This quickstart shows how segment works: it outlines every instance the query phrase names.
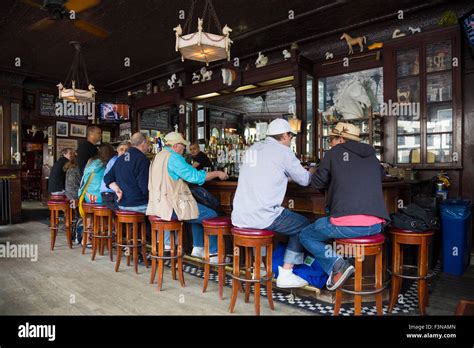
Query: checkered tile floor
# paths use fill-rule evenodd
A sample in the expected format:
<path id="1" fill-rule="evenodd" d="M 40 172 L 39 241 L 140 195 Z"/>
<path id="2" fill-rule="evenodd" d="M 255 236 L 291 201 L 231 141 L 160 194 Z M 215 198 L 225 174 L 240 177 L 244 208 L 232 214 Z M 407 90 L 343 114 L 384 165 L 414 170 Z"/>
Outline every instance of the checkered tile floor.
<path id="1" fill-rule="evenodd" d="M 282 292 L 277 288 L 273 286 L 273 297 L 274 301 L 299 308 L 313 313 L 318 315 L 329 316 L 333 316 L 333 305 L 327 303 L 313 298 L 304 298 L 298 297 L 291 293 Z M 413 281 L 407 286 L 403 286 L 398 303 L 393 310 L 391 314 L 388 313 L 388 304 L 383 305 L 383 315 L 418 315 L 417 283 Z M 204 270 L 194 265 L 185 263 L 184 266 L 184 272 L 200 278 L 204 278 Z M 372 316 L 377 315 L 375 303 L 366 303 L 362 308 L 362 315 L 367 315 Z M 354 309 L 352 303 L 341 305 L 340 315 L 345 316 L 349 316 L 354 315 Z M 429 282 L 435 281 L 441 270 L 440 263 L 434 269 L 435 276 Z M 225 281 L 225 286 L 232 287 L 232 278 L 227 273 Z M 210 276 L 211 281 L 218 282 L 217 273 L 211 271 Z M 260 291 L 262 296 L 267 296 L 266 288 L 262 286 Z M 252 284 L 250 292 L 254 293 L 254 288 Z M 166 261 L 166 266 L 170 267 L 170 262 Z M 404 280 L 404 284 L 408 284 L 409 280 Z M 431 284 L 428 286 L 431 288 Z"/>

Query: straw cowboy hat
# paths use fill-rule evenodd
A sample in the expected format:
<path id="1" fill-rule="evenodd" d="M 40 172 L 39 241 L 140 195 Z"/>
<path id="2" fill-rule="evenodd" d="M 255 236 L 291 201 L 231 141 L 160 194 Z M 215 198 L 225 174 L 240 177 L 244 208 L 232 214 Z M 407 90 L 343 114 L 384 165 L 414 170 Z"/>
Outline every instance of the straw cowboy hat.
<path id="1" fill-rule="evenodd" d="M 342 137 L 349 140 L 359 141 L 362 139 L 358 136 L 360 135 L 360 131 L 359 127 L 349 123 L 338 122 L 337 124 L 332 130 L 329 135 L 330 136 Z"/>

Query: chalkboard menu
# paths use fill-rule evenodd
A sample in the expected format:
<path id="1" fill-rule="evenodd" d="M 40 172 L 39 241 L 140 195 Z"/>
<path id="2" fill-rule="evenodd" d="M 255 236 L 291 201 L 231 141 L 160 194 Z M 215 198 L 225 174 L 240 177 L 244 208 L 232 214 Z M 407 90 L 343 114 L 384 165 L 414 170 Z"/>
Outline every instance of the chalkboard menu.
<path id="1" fill-rule="evenodd" d="M 40 104 L 39 108 L 40 106 L 39 114 L 43 116 L 55 116 L 55 111 L 56 95 L 52 94 L 44 93 L 40 93 L 39 100 Z"/>
<path id="2" fill-rule="evenodd" d="M 141 129 L 151 129 L 155 130 L 164 131 L 171 130 L 170 121 L 170 111 L 167 107 L 166 109 L 148 109 L 143 112 L 141 116 Z"/>

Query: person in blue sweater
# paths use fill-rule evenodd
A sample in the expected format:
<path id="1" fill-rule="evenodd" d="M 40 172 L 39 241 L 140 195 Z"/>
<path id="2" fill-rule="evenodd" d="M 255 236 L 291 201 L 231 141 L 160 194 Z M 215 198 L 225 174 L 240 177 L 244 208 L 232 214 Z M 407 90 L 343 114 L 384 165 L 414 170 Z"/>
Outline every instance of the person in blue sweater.
<path id="1" fill-rule="evenodd" d="M 78 193 L 79 198 L 85 189 L 85 195 L 84 200 L 88 203 L 102 203 L 102 197 L 100 193 L 100 188 L 102 180 L 104 176 L 106 165 L 115 153 L 115 149 L 109 144 L 108 143 L 100 145 L 97 155 L 90 159 L 85 168 Z M 86 189 L 86 187 L 86 186 L 90 178 L 90 181 Z"/>
<path id="2" fill-rule="evenodd" d="M 104 181 L 105 185 L 116 193 L 118 205 L 120 210 L 133 211 L 145 214 L 148 202 L 148 185 L 149 169 L 150 163 L 145 154 L 149 151 L 150 146 L 146 137 L 142 133 L 138 132 L 132 135 L 130 148 L 123 155 L 119 157 L 108 173 L 104 177 Z"/>
<path id="3" fill-rule="evenodd" d="M 102 202 L 109 210 L 115 211 L 119 208 L 116 200 L 115 193 L 112 189 L 109 188 L 108 189 L 103 179 L 100 187 L 100 191 L 102 198 Z M 111 158 L 105 167 L 104 176 L 108 173 L 115 163 L 118 158 L 128 151 L 130 145 L 130 141 L 123 141 L 118 145 L 117 150 L 117 155 Z"/>

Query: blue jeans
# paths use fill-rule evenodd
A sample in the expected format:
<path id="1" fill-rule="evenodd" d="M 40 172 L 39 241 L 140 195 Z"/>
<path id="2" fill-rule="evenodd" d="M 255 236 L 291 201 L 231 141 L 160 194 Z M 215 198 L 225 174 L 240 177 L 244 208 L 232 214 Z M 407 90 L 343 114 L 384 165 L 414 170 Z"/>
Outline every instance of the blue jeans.
<path id="1" fill-rule="evenodd" d="M 305 249 L 311 253 L 320 264 L 323 269 L 329 276 L 337 259 L 339 258 L 331 247 L 325 243 L 327 240 L 335 238 L 350 238 L 374 235 L 380 233 L 383 224 L 377 224 L 370 226 L 338 226 L 331 224 L 329 217 L 324 217 L 319 219 L 312 224 L 303 229 L 299 236 L 301 242 Z"/>
<path id="2" fill-rule="evenodd" d="M 285 208 L 282 213 L 278 216 L 272 224 L 266 228 L 279 234 L 290 237 L 284 257 L 284 263 L 294 264 L 298 265 L 304 263 L 304 249 L 299 239 L 299 234 L 305 227 L 309 225 L 309 222 L 307 218 L 299 214 L 293 212 Z"/>
<path id="3" fill-rule="evenodd" d="M 191 220 L 185 221 L 192 224 L 193 246 L 195 247 L 204 247 L 204 230 L 201 222 L 205 219 L 215 217 L 217 216 L 217 213 L 213 210 L 201 204 L 197 203 L 199 212 L 198 218 Z M 217 236 L 210 236 L 210 254 L 217 254 Z M 173 217 L 177 218 L 176 216 L 173 212 Z"/>

